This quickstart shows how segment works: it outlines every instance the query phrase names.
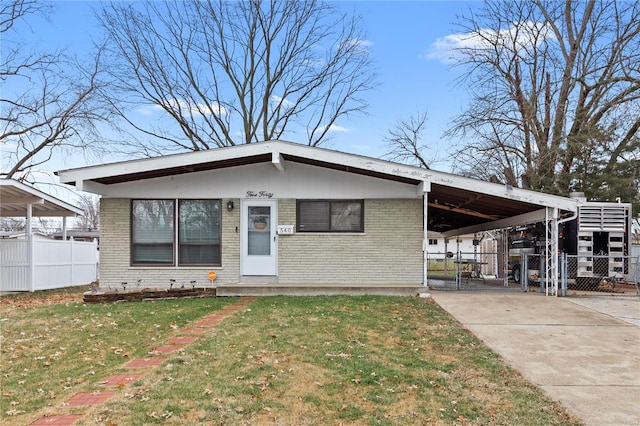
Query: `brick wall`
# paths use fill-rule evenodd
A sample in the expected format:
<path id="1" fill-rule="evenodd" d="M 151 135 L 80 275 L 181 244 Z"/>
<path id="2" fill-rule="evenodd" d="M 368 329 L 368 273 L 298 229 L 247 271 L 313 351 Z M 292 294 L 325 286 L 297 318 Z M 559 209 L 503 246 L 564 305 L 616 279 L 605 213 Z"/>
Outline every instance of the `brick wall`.
<path id="1" fill-rule="evenodd" d="M 400 200 L 387 199 L 383 200 L 365 200 L 365 234 L 307 234 L 301 233 L 280 236 L 278 256 L 279 283 L 350 283 L 359 284 L 374 283 L 397 284 L 420 284 L 422 280 L 422 239 L 423 233 L 422 216 L 422 199 L 404 199 Z M 296 224 L 296 200 L 279 200 L 279 224 Z"/>
<path id="2" fill-rule="evenodd" d="M 130 201 L 127 199 L 112 199 L 100 198 L 100 284 L 102 288 L 113 287 L 119 287 L 122 281 L 130 282 L 135 281 L 127 272 L 129 265 L 130 235 Z"/>
<path id="3" fill-rule="evenodd" d="M 299 233 L 279 236 L 278 259 L 279 283 L 332 283 L 359 284 L 374 283 L 397 284 L 420 284 L 422 280 L 422 199 L 417 199 L 386 200 L 365 200 L 365 234 L 309 234 Z M 230 213 L 225 210 L 227 199 L 222 199 L 222 267 L 158 267 L 130 267 L 130 199 L 103 198 L 101 202 L 100 287 L 121 287 L 121 282 L 126 281 L 133 290 L 138 279 L 142 279 L 142 287 L 169 287 L 169 279 L 176 279 L 178 286 L 196 280 L 198 286 L 208 286 L 207 272 L 214 269 L 217 274 L 216 283 L 239 283 L 240 261 L 240 204 L 239 200 L 234 200 L 236 208 Z M 296 202 L 292 199 L 278 201 L 278 224 L 296 224 Z"/>

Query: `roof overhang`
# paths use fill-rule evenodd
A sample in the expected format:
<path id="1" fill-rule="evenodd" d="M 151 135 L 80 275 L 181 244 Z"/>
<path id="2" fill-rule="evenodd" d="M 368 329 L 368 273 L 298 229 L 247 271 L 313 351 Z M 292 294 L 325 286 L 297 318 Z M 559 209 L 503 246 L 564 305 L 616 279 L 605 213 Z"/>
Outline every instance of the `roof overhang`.
<path id="1" fill-rule="evenodd" d="M 62 217 L 82 215 L 83 211 L 77 207 L 70 204 L 30 186 L 12 179 L 0 179 L 0 217 L 27 217 L 28 207 L 31 204 L 32 216 L 45 217 Z"/>
<path id="2" fill-rule="evenodd" d="M 85 183 L 94 183 L 100 185 L 107 185 L 223 168 L 267 162 L 272 162 L 279 171 L 285 171 L 285 161 L 292 161 L 355 173 L 388 179 L 401 182 L 419 184 L 422 180 L 421 175 L 427 170 L 415 168 L 409 172 L 393 167 L 402 165 L 381 160 L 293 143 L 280 141 L 269 141 L 222 148 L 120 162 L 60 171 L 56 172 L 62 182 L 75 186 L 79 190 L 84 190 Z"/>
<path id="3" fill-rule="evenodd" d="M 268 141 L 251 144 L 107 164 L 61 171 L 57 173 L 63 183 L 75 185 L 77 189 L 102 194 L 109 185 L 210 170 L 262 163 L 271 163 L 277 172 L 286 172 L 288 161 L 381 179 L 416 185 L 416 197 L 427 196 L 429 229 L 451 236 L 514 225 L 543 219 L 546 208 L 556 208 L 563 212 L 574 212 L 578 209 L 576 200 L 474 179 L 437 171 L 424 169 L 378 159 L 282 141 Z"/>

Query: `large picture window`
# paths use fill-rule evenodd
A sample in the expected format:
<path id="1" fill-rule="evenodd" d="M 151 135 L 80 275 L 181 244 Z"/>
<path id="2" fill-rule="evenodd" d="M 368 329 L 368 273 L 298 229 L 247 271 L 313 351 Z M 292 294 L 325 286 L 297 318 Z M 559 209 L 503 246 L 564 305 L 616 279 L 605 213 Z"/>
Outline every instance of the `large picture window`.
<path id="1" fill-rule="evenodd" d="M 176 205 L 176 200 L 132 200 L 131 261 L 132 265 L 143 265 L 184 266 L 200 265 L 205 266 L 219 266 L 221 262 L 220 240 L 221 204 L 220 200 L 178 200 Z"/>
<path id="2" fill-rule="evenodd" d="M 364 209 L 363 200 L 297 200 L 297 232 L 364 232 Z"/>

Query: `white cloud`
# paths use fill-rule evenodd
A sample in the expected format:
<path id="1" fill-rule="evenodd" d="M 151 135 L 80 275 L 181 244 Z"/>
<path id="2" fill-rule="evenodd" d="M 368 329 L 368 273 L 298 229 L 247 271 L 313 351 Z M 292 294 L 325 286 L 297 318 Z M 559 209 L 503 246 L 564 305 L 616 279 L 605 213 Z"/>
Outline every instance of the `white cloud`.
<path id="1" fill-rule="evenodd" d="M 345 133 L 350 132 L 350 129 L 340 126 L 333 124 L 328 126 L 320 126 L 317 128 L 312 132 L 312 136 L 316 134 L 320 134 L 326 131 L 329 133 Z"/>
<path id="2" fill-rule="evenodd" d="M 271 101 L 275 103 L 280 105 L 285 108 L 289 108 L 294 106 L 294 103 L 288 100 L 276 95 L 272 95 L 271 97 Z"/>
<path id="3" fill-rule="evenodd" d="M 190 110 L 193 115 L 208 115 L 212 114 L 217 115 L 224 115 L 228 113 L 224 106 L 214 103 L 208 104 L 199 103 L 192 105 L 187 101 L 183 99 L 173 99 L 166 101 L 167 107 L 174 109 Z M 146 116 L 150 116 L 165 109 L 160 105 L 156 104 L 154 105 L 149 105 L 141 106 L 135 110 L 140 114 Z"/>
<path id="4" fill-rule="evenodd" d="M 438 60 L 446 64 L 456 63 L 463 58 L 465 49 L 477 52 L 484 50 L 490 51 L 501 45 L 511 51 L 515 50 L 522 51 L 539 44 L 546 40 L 550 40 L 555 38 L 549 26 L 543 23 L 528 21 L 497 31 L 490 29 L 481 29 L 476 32 L 452 34 L 439 38 L 425 50 L 424 58 Z"/>
<path id="5" fill-rule="evenodd" d="M 339 132 L 344 133 L 349 132 L 349 129 L 344 127 L 333 124 L 331 126 L 330 124 L 328 131 L 331 132 Z"/>
<path id="6" fill-rule="evenodd" d="M 351 40 L 362 47 L 367 48 L 372 46 L 373 44 L 373 42 L 369 40 L 363 39 L 353 39 Z"/>
<path id="7" fill-rule="evenodd" d="M 145 105 L 136 109 L 136 112 L 141 115 L 146 116 L 151 116 L 158 112 L 162 110 L 162 108 L 158 105 Z"/>
<path id="8" fill-rule="evenodd" d="M 343 42 L 343 46 L 350 48 L 355 47 L 356 53 L 363 54 L 369 54 L 369 48 L 374 45 L 370 40 L 353 38 L 351 39 L 347 39 Z"/>
<path id="9" fill-rule="evenodd" d="M 0 153 L 4 153 L 4 152 L 9 150 L 13 150 L 18 147 L 19 142 L 19 138 L 17 137 L 8 137 L 0 141 Z"/>
<path id="10" fill-rule="evenodd" d="M 212 103 L 208 105 L 200 104 L 198 104 L 199 110 L 200 111 L 205 111 L 205 114 L 208 115 L 212 112 L 213 114 L 218 116 L 222 115 L 226 115 L 228 113 L 227 109 L 223 106 L 219 104 L 216 104 Z"/>
<path id="11" fill-rule="evenodd" d="M 460 55 L 457 50 L 466 47 L 472 47 L 468 41 L 468 40 L 472 40 L 471 36 L 463 34 L 454 34 L 453 35 L 449 35 L 437 39 L 426 51 L 424 57 L 427 59 L 437 60 L 446 64 L 456 63 Z"/>

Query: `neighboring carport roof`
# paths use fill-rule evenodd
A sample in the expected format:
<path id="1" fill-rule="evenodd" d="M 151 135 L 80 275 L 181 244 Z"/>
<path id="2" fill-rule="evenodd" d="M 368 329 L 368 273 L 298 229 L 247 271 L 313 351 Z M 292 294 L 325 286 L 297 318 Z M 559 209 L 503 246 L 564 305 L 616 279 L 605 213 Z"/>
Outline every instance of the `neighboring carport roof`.
<path id="1" fill-rule="evenodd" d="M 12 179 L 0 179 L 0 217 L 26 217 L 29 203 L 32 207 L 32 216 L 47 217 L 60 217 L 82 215 L 83 211 L 77 207 L 56 198 L 33 187 Z"/>
<path id="2" fill-rule="evenodd" d="M 61 171 L 57 173 L 63 183 L 75 185 L 79 189 L 100 194 L 110 185 L 127 182 L 243 165 L 270 162 L 280 171 L 285 170 L 287 162 L 300 163 L 409 184 L 416 185 L 416 196 L 421 197 L 425 191 L 428 195 L 428 229 L 438 231 L 447 236 L 514 225 L 544 219 L 545 207 L 557 208 L 561 211 L 576 212 L 577 202 L 571 199 L 497 184 L 432 170 L 423 169 L 383 160 L 282 141 L 269 141 L 258 143 L 137 160 L 121 162 Z"/>

